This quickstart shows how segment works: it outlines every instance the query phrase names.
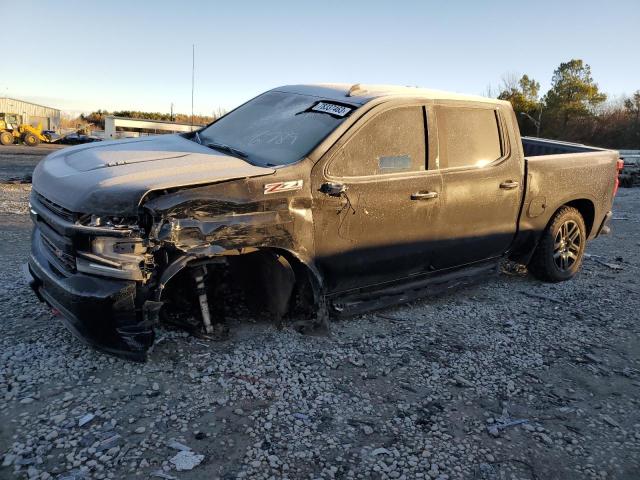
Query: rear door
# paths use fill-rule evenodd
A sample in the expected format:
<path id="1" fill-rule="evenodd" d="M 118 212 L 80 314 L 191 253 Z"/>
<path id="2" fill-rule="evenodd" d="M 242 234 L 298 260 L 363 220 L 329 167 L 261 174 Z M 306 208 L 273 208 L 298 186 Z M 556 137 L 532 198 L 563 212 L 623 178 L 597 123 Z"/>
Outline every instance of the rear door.
<path id="1" fill-rule="evenodd" d="M 457 266 L 502 255 L 510 246 L 516 231 L 517 219 L 522 196 L 523 162 L 518 149 L 510 145 L 507 124 L 499 108 L 493 104 L 443 104 L 436 106 L 439 154 L 439 161 L 443 182 L 442 216 L 445 221 L 440 253 L 434 264 L 437 269 Z"/>
<path id="2" fill-rule="evenodd" d="M 419 104 L 392 107 L 378 106 L 361 120 L 315 165 L 312 175 L 316 261 L 327 283 L 328 290 L 334 292 L 381 283 L 429 270 L 432 261 L 431 240 L 436 238 L 440 214 L 441 177 L 439 171 L 428 168 L 428 152 L 435 151 L 435 138 L 430 146 L 425 125 L 428 109 Z"/>

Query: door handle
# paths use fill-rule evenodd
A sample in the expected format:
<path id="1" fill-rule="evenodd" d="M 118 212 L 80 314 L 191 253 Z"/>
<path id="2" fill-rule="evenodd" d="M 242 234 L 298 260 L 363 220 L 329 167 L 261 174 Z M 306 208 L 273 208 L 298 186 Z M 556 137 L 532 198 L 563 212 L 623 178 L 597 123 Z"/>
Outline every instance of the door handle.
<path id="1" fill-rule="evenodd" d="M 519 186 L 519 182 L 511 181 L 505 181 L 500 184 L 500 188 L 508 190 L 517 188 Z"/>
<path id="2" fill-rule="evenodd" d="M 438 197 L 439 196 L 438 192 L 418 192 L 411 194 L 411 200 L 423 200 L 434 199 Z"/>

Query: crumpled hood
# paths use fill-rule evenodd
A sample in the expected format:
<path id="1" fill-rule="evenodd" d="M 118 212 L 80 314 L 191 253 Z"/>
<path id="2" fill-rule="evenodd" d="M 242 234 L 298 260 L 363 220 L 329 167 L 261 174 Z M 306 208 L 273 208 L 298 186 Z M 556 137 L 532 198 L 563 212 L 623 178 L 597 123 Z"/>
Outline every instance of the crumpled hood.
<path id="1" fill-rule="evenodd" d="M 243 160 L 213 150 L 177 135 L 164 135 L 141 139 L 101 142 L 63 149 L 48 156 L 37 165 L 33 175 L 33 189 L 50 200 L 71 211 L 85 213 L 119 215 L 135 215 L 142 198 L 150 191 L 272 174 L 274 169 L 255 166 Z"/>

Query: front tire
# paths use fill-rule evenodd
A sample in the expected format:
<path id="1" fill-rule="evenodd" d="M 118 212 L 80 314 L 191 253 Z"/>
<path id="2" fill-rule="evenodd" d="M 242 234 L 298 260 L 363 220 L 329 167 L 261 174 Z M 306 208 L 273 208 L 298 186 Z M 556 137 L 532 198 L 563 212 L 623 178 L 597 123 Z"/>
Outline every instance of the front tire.
<path id="1" fill-rule="evenodd" d="M 1 132 L 0 133 L 0 144 L 5 145 L 5 146 L 12 145 L 14 142 L 14 138 L 11 132 L 5 131 Z"/>
<path id="2" fill-rule="evenodd" d="M 583 217 L 578 210 L 572 207 L 564 206 L 558 210 L 545 230 L 528 267 L 529 271 L 538 279 L 548 282 L 557 282 L 569 280 L 577 274 L 581 267 L 583 259 L 587 236 Z"/>
<path id="3" fill-rule="evenodd" d="M 35 146 L 39 145 L 40 141 L 40 139 L 33 134 L 31 133 L 26 133 L 23 139 L 23 143 L 28 146 Z"/>

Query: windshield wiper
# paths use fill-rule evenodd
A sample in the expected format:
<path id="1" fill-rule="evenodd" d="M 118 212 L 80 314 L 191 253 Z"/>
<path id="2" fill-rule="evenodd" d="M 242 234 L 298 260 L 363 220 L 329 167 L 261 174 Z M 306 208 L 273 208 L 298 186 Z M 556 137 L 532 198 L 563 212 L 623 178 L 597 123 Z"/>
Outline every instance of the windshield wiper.
<path id="1" fill-rule="evenodd" d="M 194 136 L 195 139 L 198 144 L 202 144 L 202 140 L 201 139 L 198 131 L 195 131 Z"/>
<path id="2" fill-rule="evenodd" d="M 248 158 L 248 154 L 244 152 L 233 147 L 231 147 L 225 144 L 219 143 L 208 143 L 206 146 L 213 149 L 227 153 L 239 158 L 244 159 Z"/>

